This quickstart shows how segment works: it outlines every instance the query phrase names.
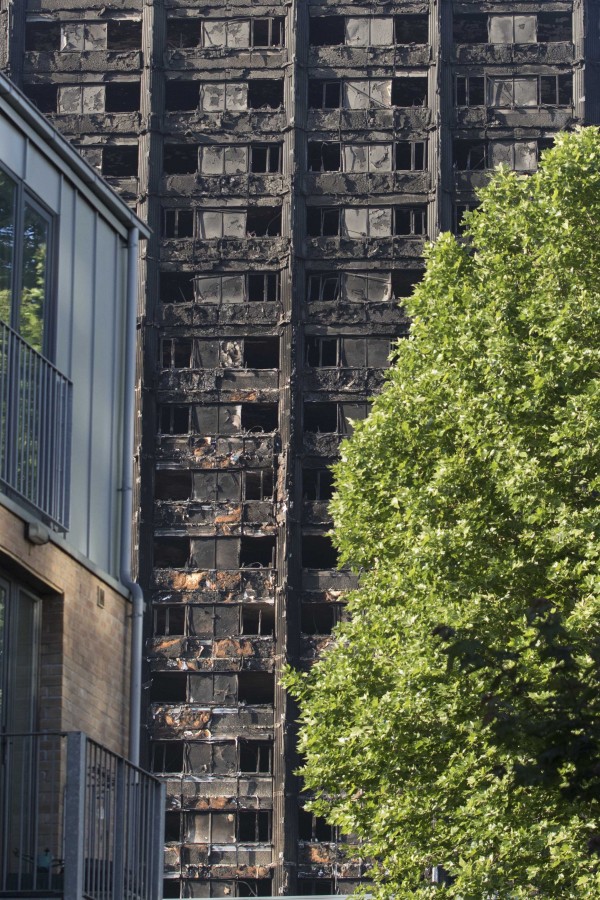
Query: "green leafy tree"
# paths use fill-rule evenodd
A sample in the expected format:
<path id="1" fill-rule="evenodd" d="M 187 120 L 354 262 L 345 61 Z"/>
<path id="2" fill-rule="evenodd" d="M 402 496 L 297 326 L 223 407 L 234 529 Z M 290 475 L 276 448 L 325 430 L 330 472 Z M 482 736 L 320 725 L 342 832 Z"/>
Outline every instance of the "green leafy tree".
<path id="1" fill-rule="evenodd" d="M 384 391 L 374 402 L 371 414 L 342 446 L 332 510 L 341 562 L 362 573 L 359 588 L 349 596 L 350 621 L 338 627 L 334 644 L 307 676 L 289 671 L 286 684 L 300 702 L 304 784 L 315 796 L 313 809 L 361 840 L 375 863 L 376 894 L 392 897 L 523 898 L 598 898 L 600 889 L 600 131 L 591 128 L 560 135 L 535 175 L 525 177 L 500 169 L 480 195 L 481 206 L 467 217 L 466 243 L 445 234 L 429 249 L 425 276 L 408 305 L 414 322 L 410 338 L 399 342 Z M 434 865 L 449 873 L 444 885 L 431 884 Z"/>

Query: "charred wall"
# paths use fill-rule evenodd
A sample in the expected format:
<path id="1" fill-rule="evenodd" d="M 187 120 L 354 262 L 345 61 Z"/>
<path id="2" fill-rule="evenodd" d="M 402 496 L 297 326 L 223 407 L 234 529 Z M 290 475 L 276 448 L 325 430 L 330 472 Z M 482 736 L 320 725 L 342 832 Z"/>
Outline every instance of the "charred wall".
<path id="1" fill-rule="evenodd" d="M 402 303 L 422 274 L 424 243 L 443 229 L 460 230 L 461 214 L 475 203 L 475 191 L 498 163 L 529 173 L 558 130 L 598 119 L 597 11 L 591 2 L 427 2 L 352 3 L 331 0 L 211 3 L 84 0 L 34 0 L 2 8 L 2 65 L 154 229 L 141 264 L 140 327 L 140 575 L 148 600 L 146 698 L 148 764 L 168 782 L 165 897 L 350 893 L 368 869 L 359 852 L 343 851 L 340 836 L 302 809 L 294 746 L 294 713 L 277 679 L 284 661 L 309 666 L 339 620 L 352 576 L 338 571 L 328 532 L 332 464 L 340 444 L 382 384 L 391 343 L 409 331 Z"/>

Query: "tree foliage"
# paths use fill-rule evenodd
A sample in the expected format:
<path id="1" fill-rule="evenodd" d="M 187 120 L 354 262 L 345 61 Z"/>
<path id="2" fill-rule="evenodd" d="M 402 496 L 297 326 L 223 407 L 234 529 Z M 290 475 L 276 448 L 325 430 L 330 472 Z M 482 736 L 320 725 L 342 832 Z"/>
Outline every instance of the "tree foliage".
<path id="1" fill-rule="evenodd" d="M 426 274 L 407 307 L 414 320 L 410 338 L 399 342 L 385 388 L 368 417 L 342 446 L 332 507 L 341 562 L 361 571 L 360 588 L 349 596 L 350 621 L 337 627 L 335 643 L 308 675 L 288 672 L 287 685 L 300 702 L 304 784 L 315 795 L 314 810 L 365 842 L 365 851 L 376 860 L 375 876 L 380 896 L 483 898 L 600 898 L 600 237 L 600 132 L 592 128 L 561 135 L 530 178 L 499 169 L 481 194 L 481 207 L 469 214 L 465 243 L 446 233 L 428 250 Z M 454 880 L 440 888 L 431 884 L 430 867 L 443 866 Z"/>

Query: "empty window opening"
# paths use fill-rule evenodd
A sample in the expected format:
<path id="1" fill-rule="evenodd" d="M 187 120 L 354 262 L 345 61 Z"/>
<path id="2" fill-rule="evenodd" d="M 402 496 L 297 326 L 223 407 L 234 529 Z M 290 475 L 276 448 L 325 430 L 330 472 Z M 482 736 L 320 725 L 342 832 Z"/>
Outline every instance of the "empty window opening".
<path id="1" fill-rule="evenodd" d="M 301 632 L 307 635 L 326 635 L 331 634 L 334 626 L 338 620 L 338 607 L 330 603 L 303 603 L 301 607 Z"/>
<path id="2" fill-rule="evenodd" d="M 156 500 L 165 501 L 190 500 L 192 489 L 192 475 L 189 470 L 163 469 L 157 469 L 155 473 L 154 484 L 154 495 Z"/>
<path id="3" fill-rule="evenodd" d="M 187 434 L 190 430 L 190 407 L 186 405 L 182 405 L 164 404 L 159 411 L 159 426 L 161 434 Z"/>
<path id="4" fill-rule="evenodd" d="M 482 43 L 488 43 L 488 17 L 484 14 L 464 14 L 454 16 L 453 25 L 453 34 L 454 42 L 459 44 Z"/>
<path id="5" fill-rule="evenodd" d="M 306 336 L 305 341 L 305 363 L 307 367 L 334 367 L 339 364 L 338 345 L 338 338 L 333 338 L 310 336 Z"/>
<path id="6" fill-rule="evenodd" d="M 485 80 L 484 76 L 456 76 L 456 105 L 464 107 L 481 106 L 485 105 Z"/>
<path id="7" fill-rule="evenodd" d="M 137 50 L 141 48 L 142 36 L 142 28 L 141 21 L 137 20 L 118 20 L 116 19 L 107 21 L 107 50 Z"/>
<path id="8" fill-rule="evenodd" d="M 300 840 L 311 842 L 331 842 L 335 840 L 335 835 L 333 826 L 329 825 L 323 817 L 317 816 L 307 810 L 299 809 L 298 832 Z"/>
<path id="9" fill-rule="evenodd" d="M 240 546 L 240 568 L 273 568 L 275 560 L 275 554 L 276 540 L 275 536 L 266 536 L 260 537 L 242 536 Z"/>
<path id="10" fill-rule="evenodd" d="M 165 536 L 154 538 L 154 565 L 158 568 L 183 568 L 187 567 L 190 556 L 190 543 L 189 538 L 185 537 Z"/>
<path id="11" fill-rule="evenodd" d="M 269 842 L 271 839 L 271 811 L 261 810 L 240 810 L 238 813 L 238 842 L 242 843 Z"/>
<path id="12" fill-rule="evenodd" d="M 26 84 L 23 88 L 25 94 L 42 113 L 55 113 L 57 109 L 58 85 L 35 84 Z"/>
<path id="13" fill-rule="evenodd" d="M 249 272 L 247 278 L 247 299 L 251 302 L 277 302 L 279 299 L 279 292 L 280 276 L 278 272 Z"/>
<path id="14" fill-rule="evenodd" d="M 251 21 L 251 46 L 256 48 L 261 47 L 280 47 L 284 45 L 284 18 L 253 18 Z"/>
<path id="15" fill-rule="evenodd" d="M 317 172 L 330 171 L 340 171 L 341 167 L 341 144 L 338 142 L 309 142 L 307 155 L 309 171 Z"/>
<path id="16" fill-rule="evenodd" d="M 342 16 L 328 16 L 324 17 L 311 17 L 309 20 L 309 43 L 313 46 L 330 46 L 341 45 L 345 43 L 345 18 Z"/>
<path id="17" fill-rule="evenodd" d="M 160 298 L 163 303 L 188 303 L 194 301 L 194 280 L 193 276 L 187 273 L 177 272 L 160 272 Z"/>
<path id="18" fill-rule="evenodd" d="M 25 30 L 25 51 L 41 51 L 52 52 L 60 50 L 61 36 L 61 30 L 59 21 L 30 21 L 26 23 Z"/>
<path id="19" fill-rule="evenodd" d="M 333 402 L 314 402 L 306 401 L 304 404 L 304 431 L 312 433 L 337 433 L 338 429 L 338 411 L 337 404 Z"/>
<path id="20" fill-rule="evenodd" d="M 167 741 L 163 742 L 152 742 L 151 751 L 151 771 L 156 774 L 161 774 L 182 773 L 184 769 L 184 743 L 181 741 Z"/>
<path id="21" fill-rule="evenodd" d="M 412 43 L 421 44 L 427 44 L 429 39 L 429 18 L 427 14 L 407 14 L 395 16 L 395 38 L 396 44 L 408 44 Z"/>
<path id="22" fill-rule="evenodd" d="M 193 237 L 194 231 L 194 215 L 192 209 L 165 209 L 163 219 L 163 233 L 165 238 L 184 238 Z"/>
<path id="23" fill-rule="evenodd" d="M 333 489 L 334 483 L 333 474 L 330 469 L 303 469 L 303 499 L 307 501 L 329 501 L 333 495 Z"/>
<path id="24" fill-rule="evenodd" d="M 102 154 L 102 174 L 107 177 L 137 177 L 138 173 L 138 145 L 130 146 L 118 145 L 104 146 Z"/>
<path id="25" fill-rule="evenodd" d="M 341 81 L 310 80 L 308 91 L 308 106 L 312 109 L 339 109 L 341 105 L 342 94 L 341 85 Z"/>
<path id="26" fill-rule="evenodd" d="M 340 285 L 340 277 L 339 273 L 327 274 L 309 275 L 307 286 L 307 298 L 309 302 L 332 302 L 338 300 L 341 294 Z"/>
<path id="27" fill-rule="evenodd" d="M 302 564 L 303 568 L 317 569 L 336 569 L 338 556 L 337 551 L 333 545 L 331 538 L 327 535 L 302 535 Z"/>
<path id="28" fill-rule="evenodd" d="M 196 173 L 198 166 L 198 151 L 196 145 L 182 145 L 166 144 L 164 148 L 163 161 L 163 171 L 165 175 L 190 174 Z"/>
<path id="29" fill-rule="evenodd" d="M 181 881 L 178 879 L 163 879 L 162 896 L 165 900 L 174 900 L 175 897 L 179 900 L 181 893 Z"/>
<path id="30" fill-rule="evenodd" d="M 185 49 L 194 48 L 200 46 L 201 40 L 201 19 L 185 17 L 186 18 L 167 17 L 166 40 L 168 49 Z"/>
<path id="31" fill-rule="evenodd" d="M 555 142 L 554 138 L 544 138 L 538 139 L 537 144 L 537 152 L 538 162 L 541 158 L 545 151 L 550 149 L 554 146 Z"/>
<path id="32" fill-rule="evenodd" d="M 246 470 L 244 474 L 244 499 L 248 501 L 258 500 L 259 501 L 272 500 L 274 496 L 274 478 L 272 469 L 260 469 L 258 470 Z"/>
<path id="33" fill-rule="evenodd" d="M 281 207 L 274 207 L 270 206 L 266 207 L 250 207 L 247 211 L 246 230 L 248 237 L 269 237 L 281 235 L 282 219 L 282 212 Z"/>
<path id="34" fill-rule="evenodd" d="M 298 878 L 298 893 L 302 896 L 323 896 L 332 895 L 339 885 L 331 880 L 333 879 L 321 878 Z"/>
<path id="35" fill-rule="evenodd" d="M 199 103 L 199 83 L 196 81 L 167 81 L 165 88 L 165 109 L 168 111 L 188 111 L 197 110 Z"/>
<path id="36" fill-rule="evenodd" d="M 461 171 L 467 171 L 487 169 L 487 142 L 479 140 L 457 140 L 453 142 L 453 159 L 455 168 Z"/>
<path id="37" fill-rule="evenodd" d="M 545 105 L 568 106 L 572 105 L 573 88 L 573 77 L 571 73 L 568 74 L 561 74 L 544 76 L 540 76 L 540 104 Z"/>
<path id="38" fill-rule="evenodd" d="M 341 217 L 339 208 L 309 207 L 307 210 L 307 234 L 311 237 L 315 237 L 340 236 Z"/>
<path id="39" fill-rule="evenodd" d="M 570 13 L 547 12 L 538 14 L 537 37 L 539 42 L 572 42 L 572 17 Z"/>
<path id="40" fill-rule="evenodd" d="M 273 605 L 260 604 L 247 604 L 242 607 L 242 634 L 246 635 L 261 636 L 273 636 L 275 629 L 275 613 Z"/>
<path id="41" fill-rule="evenodd" d="M 165 819 L 164 838 L 166 843 L 179 842 L 181 837 L 181 816 L 179 812 L 171 811 L 165 812 Z M 176 882 L 178 887 L 180 883 Z"/>
<path id="42" fill-rule="evenodd" d="M 281 144 L 253 144 L 250 148 L 250 171 L 253 173 L 277 173 L 281 172 L 282 148 Z"/>
<path id="43" fill-rule="evenodd" d="M 264 338 L 247 338 L 244 340 L 243 353 L 243 365 L 248 368 L 257 369 L 277 369 L 279 365 L 279 338 L 275 337 L 266 337 Z"/>
<path id="44" fill-rule="evenodd" d="M 422 141 L 398 141 L 395 146 L 395 164 L 396 170 L 403 171 L 420 171 L 426 169 L 426 143 Z"/>
<path id="45" fill-rule="evenodd" d="M 273 746 L 271 742 L 240 740 L 239 745 L 239 771 L 243 774 L 272 774 Z"/>
<path id="46" fill-rule="evenodd" d="M 410 77 L 406 76 L 392 79 L 392 96 L 391 100 L 392 106 L 403 107 L 427 106 L 427 99 L 428 81 L 427 76 L 420 76 Z"/>
<path id="47" fill-rule="evenodd" d="M 241 404 L 241 427 L 242 431 L 271 433 L 277 431 L 278 425 L 278 405 L 275 403 L 264 403 L 253 402 Z"/>
<path id="48" fill-rule="evenodd" d="M 266 878 L 261 879 L 245 879 L 237 882 L 237 897 L 267 897 L 272 896 L 272 879 Z"/>
<path id="49" fill-rule="evenodd" d="M 105 93 L 105 112 L 125 112 L 138 111 L 140 106 L 140 81 L 135 82 L 114 82 L 106 84 Z"/>
<path id="50" fill-rule="evenodd" d="M 186 632 L 186 613 L 187 607 L 181 604 L 174 606 L 168 606 L 160 604 L 155 606 L 154 611 L 154 634 L 158 636 L 183 636 Z"/>
<path id="51" fill-rule="evenodd" d="M 392 271 L 392 292 L 394 297 L 398 299 L 412 296 L 415 285 L 419 283 L 422 279 L 422 272 L 415 272 L 399 270 Z"/>
<path id="52" fill-rule="evenodd" d="M 152 676 L 150 690 L 150 703 L 177 703 L 186 702 L 187 696 L 187 677 L 186 673 L 162 673 L 154 672 Z"/>
<path id="53" fill-rule="evenodd" d="M 283 95 L 284 85 L 283 80 L 268 79 L 258 79 L 248 81 L 248 108 L 253 109 L 277 109 L 283 105 Z"/>
<path id="54" fill-rule="evenodd" d="M 394 234 L 402 236 L 422 236 L 427 234 L 427 207 L 423 205 L 412 207 L 396 207 L 394 210 Z"/>
<path id="55" fill-rule="evenodd" d="M 184 368 L 190 368 L 192 359 L 192 353 L 193 343 L 191 338 L 174 338 L 170 339 L 164 339 L 161 343 L 161 363 L 163 368 L 168 369 L 173 368 L 177 369 Z"/>

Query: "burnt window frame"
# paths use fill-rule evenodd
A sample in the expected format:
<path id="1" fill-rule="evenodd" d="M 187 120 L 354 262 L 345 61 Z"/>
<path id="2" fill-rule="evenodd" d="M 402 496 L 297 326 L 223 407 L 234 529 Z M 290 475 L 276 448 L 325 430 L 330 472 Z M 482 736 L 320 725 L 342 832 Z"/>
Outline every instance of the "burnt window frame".
<path id="1" fill-rule="evenodd" d="M 304 368 L 308 371 L 325 368 L 340 368 L 342 364 L 341 359 L 341 340 L 339 336 L 306 334 L 304 338 L 304 352 L 303 356 L 304 364 Z M 334 345 L 335 363 L 323 362 L 324 357 L 326 358 L 329 354 L 331 348 L 326 345 Z M 309 362 L 310 353 L 316 351 L 318 362 Z"/>
<path id="2" fill-rule="evenodd" d="M 238 810 L 236 817 L 236 840 L 238 845 L 255 844 L 271 844 L 273 837 L 273 811 L 262 809 L 248 809 L 244 810 Z M 249 830 L 254 830 L 254 839 L 242 837 L 242 817 L 249 817 L 254 816 L 254 827 Z"/>
<path id="3" fill-rule="evenodd" d="M 283 161 L 283 144 L 276 142 L 257 142 L 249 145 L 248 162 L 248 170 L 249 174 L 269 175 L 272 174 L 281 174 L 283 169 L 282 165 Z M 253 169 L 254 155 L 257 152 L 265 152 L 265 169 Z"/>
<path id="4" fill-rule="evenodd" d="M 452 143 L 452 153 L 453 167 L 455 171 L 460 172 L 482 171 L 490 168 L 490 155 L 489 142 L 486 138 L 466 139 L 455 138 Z M 466 165 L 459 166 L 457 158 L 460 150 L 466 154 Z M 458 148 L 458 144 L 466 145 Z"/>
<path id="5" fill-rule="evenodd" d="M 139 78 L 136 80 L 130 79 L 121 81 L 117 80 L 105 82 L 105 88 L 104 112 L 111 114 L 122 114 L 135 113 L 139 112 L 141 101 L 141 82 Z M 130 85 L 137 89 L 137 103 L 124 107 L 114 109 L 108 108 L 115 103 L 110 98 L 112 88 L 123 88 Z"/>
<path id="6" fill-rule="evenodd" d="M 112 144 L 104 145 L 101 150 L 101 172 L 103 177 L 108 178 L 123 178 L 128 179 L 135 178 L 139 178 L 139 143 L 134 144 Z M 112 151 L 115 151 L 115 156 L 124 151 L 130 158 L 135 160 L 134 171 L 125 173 L 117 173 L 104 170 L 110 157 Z M 114 161 L 107 164 L 114 165 Z"/>
<path id="7" fill-rule="evenodd" d="M 256 48 L 267 49 L 276 48 L 285 48 L 285 17 L 261 17 L 252 17 L 250 20 L 250 48 Z M 267 43 L 256 42 L 255 35 L 256 22 L 267 22 L 268 38 Z M 277 30 L 278 34 L 274 34 Z"/>
<path id="8" fill-rule="evenodd" d="M 394 171 L 399 172 L 405 172 L 428 171 L 428 140 L 418 140 L 407 139 L 394 141 L 393 162 Z M 411 167 L 407 169 L 398 167 L 398 150 L 401 145 L 410 145 Z M 422 153 L 422 166 L 416 165 L 418 157 Z"/>
<path id="9" fill-rule="evenodd" d="M 239 632 L 241 636 L 250 637 L 275 638 L 275 608 L 273 603 L 252 602 L 240 604 L 240 617 Z M 258 623 L 257 628 L 249 628 L 247 625 L 249 619 L 255 619 Z"/>
<path id="10" fill-rule="evenodd" d="M 273 775 L 274 746 L 272 741 L 246 739 L 240 738 L 237 743 L 237 761 L 238 773 L 241 775 Z M 242 768 L 242 759 L 243 745 L 254 746 L 257 752 L 257 762 L 255 768 Z"/>
<path id="11" fill-rule="evenodd" d="M 153 606 L 153 636 L 167 637 L 174 636 L 183 637 L 188 634 L 188 610 L 186 604 L 169 604 L 155 603 Z M 180 620 L 183 626 L 181 630 L 174 630 L 179 626 Z"/>
<path id="12" fill-rule="evenodd" d="M 196 217 L 194 209 L 178 207 L 162 207 L 162 237 L 167 240 L 195 239 L 196 235 Z M 180 217 L 186 214 L 191 214 L 191 219 L 192 229 L 191 234 L 179 234 L 179 231 L 184 228 L 183 224 L 180 225 Z M 173 215 L 173 234 L 168 234 L 168 217 Z"/>
<path id="13" fill-rule="evenodd" d="M 340 207 L 326 206 L 312 206 L 306 208 L 306 235 L 308 239 L 335 238 L 340 238 L 342 234 L 342 210 Z M 325 223 L 328 217 L 334 217 L 337 216 L 337 232 L 330 234 L 324 233 L 324 229 Z M 319 216 L 318 223 L 318 233 L 314 234 L 309 231 L 310 216 L 315 219 Z"/>
<path id="14" fill-rule="evenodd" d="M 51 53 L 60 51 L 61 47 L 62 30 L 60 21 L 55 19 L 43 18 L 32 18 L 26 18 L 24 30 L 24 49 L 26 53 L 35 52 L 44 52 Z M 53 36 L 55 39 L 51 48 L 46 47 L 32 46 L 30 40 L 32 33 L 32 29 L 41 26 L 47 33 L 47 37 Z"/>
<path id="15" fill-rule="evenodd" d="M 158 408 L 157 425 L 157 434 L 160 436 L 181 436 L 193 433 L 191 420 L 192 404 L 170 403 L 160 404 Z M 182 431 L 174 430 L 176 417 L 180 415 L 183 420 L 183 410 L 185 410 L 187 415 L 188 425 L 187 430 Z M 167 424 L 167 431 L 163 426 Z"/>
<path id="16" fill-rule="evenodd" d="M 320 110 L 324 111 L 329 110 L 342 109 L 344 101 L 343 92 L 343 79 L 308 79 L 308 110 Z M 338 101 L 336 105 L 331 106 L 327 105 L 328 93 L 333 88 L 337 89 L 338 95 Z M 311 93 L 315 94 L 319 88 L 321 92 L 321 101 L 319 106 L 311 106 Z"/>
<path id="17" fill-rule="evenodd" d="M 244 502 L 271 502 L 275 500 L 276 494 L 276 486 L 275 475 L 273 467 L 249 468 L 243 470 L 242 487 L 242 494 Z M 257 476 L 260 481 L 258 497 L 248 497 L 247 480 L 248 475 Z"/>
<path id="18" fill-rule="evenodd" d="M 342 297 L 342 272 L 328 272 L 320 273 L 310 272 L 307 274 L 306 289 L 306 302 L 312 303 L 319 302 L 338 302 Z M 324 298 L 325 288 L 328 283 L 332 285 L 335 280 L 335 296 L 330 299 Z M 318 297 L 310 296 L 313 292 L 313 286 L 317 280 L 318 286 Z"/>
<path id="19" fill-rule="evenodd" d="M 343 162 L 342 141 L 318 141 L 307 139 L 307 169 L 308 173 L 343 172 Z M 337 148 L 337 168 L 325 168 L 325 159 L 327 155 L 333 148 Z M 312 166 L 311 157 L 318 158 L 320 152 L 321 166 L 317 168 Z"/>
<path id="20" fill-rule="evenodd" d="M 327 467 L 307 467 L 302 469 L 302 502 L 315 503 L 329 502 L 333 494 L 333 474 L 331 468 Z M 315 478 L 314 489 L 315 496 L 309 496 L 305 489 L 307 474 L 312 472 Z M 322 485 L 322 481 L 326 481 L 327 485 Z"/>
<path id="21" fill-rule="evenodd" d="M 424 202 L 423 204 L 405 205 L 397 205 L 393 207 L 393 212 L 392 233 L 394 237 L 400 237 L 404 238 L 411 237 L 422 238 L 428 236 L 428 205 Z M 408 232 L 404 232 L 398 231 L 398 215 L 401 214 L 409 213 L 410 229 Z M 422 225 L 419 224 L 420 217 L 422 217 Z"/>
<path id="22" fill-rule="evenodd" d="M 189 336 L 179 336 L 161 337 L 159 352 L 160 368 L 165 371 L 193 369 L 194 339 Z M 177 343 L 189 342 L 189 350 L 188 363 L 184 365 L 177 364 L 178 354 L 182 351 L 177 348 Z M 170 357 L 170 362 L 165 361 Z"/>
<path id="23" fill-rule="evenodd" d="M 456 74 L 454 82 L 454 97 L 456 108 L 478 108 L 487 106 L 487 90 L 486 77 L 484 74 L 478 75 L 464 74 Z M 461 79 L 464 83 L 464 98 L 465 102 L 459 101 L 459 82 Z M 472 102 L 471 98 L 475 91 L 481 91 L 481 98 L 482 102 Z M 473 83 L 476 79 L 478 83 L 477 89 Z"/>
<path id="24" fill-rule="evenodd" d="M 395 13 L 393 16 L 394 21 L 393 28 L 393 38 L 395 46 L 403 47 L 412 44 L 419 46 L 425 46 L 429 44 L 429 13 Z M 413 16 L 426 19 L 426 25 L 428 33 L 426 41 L 410 41 L 408 42 L 399 40 L 398 35 L 400 18 L 407 18 Z"/>

